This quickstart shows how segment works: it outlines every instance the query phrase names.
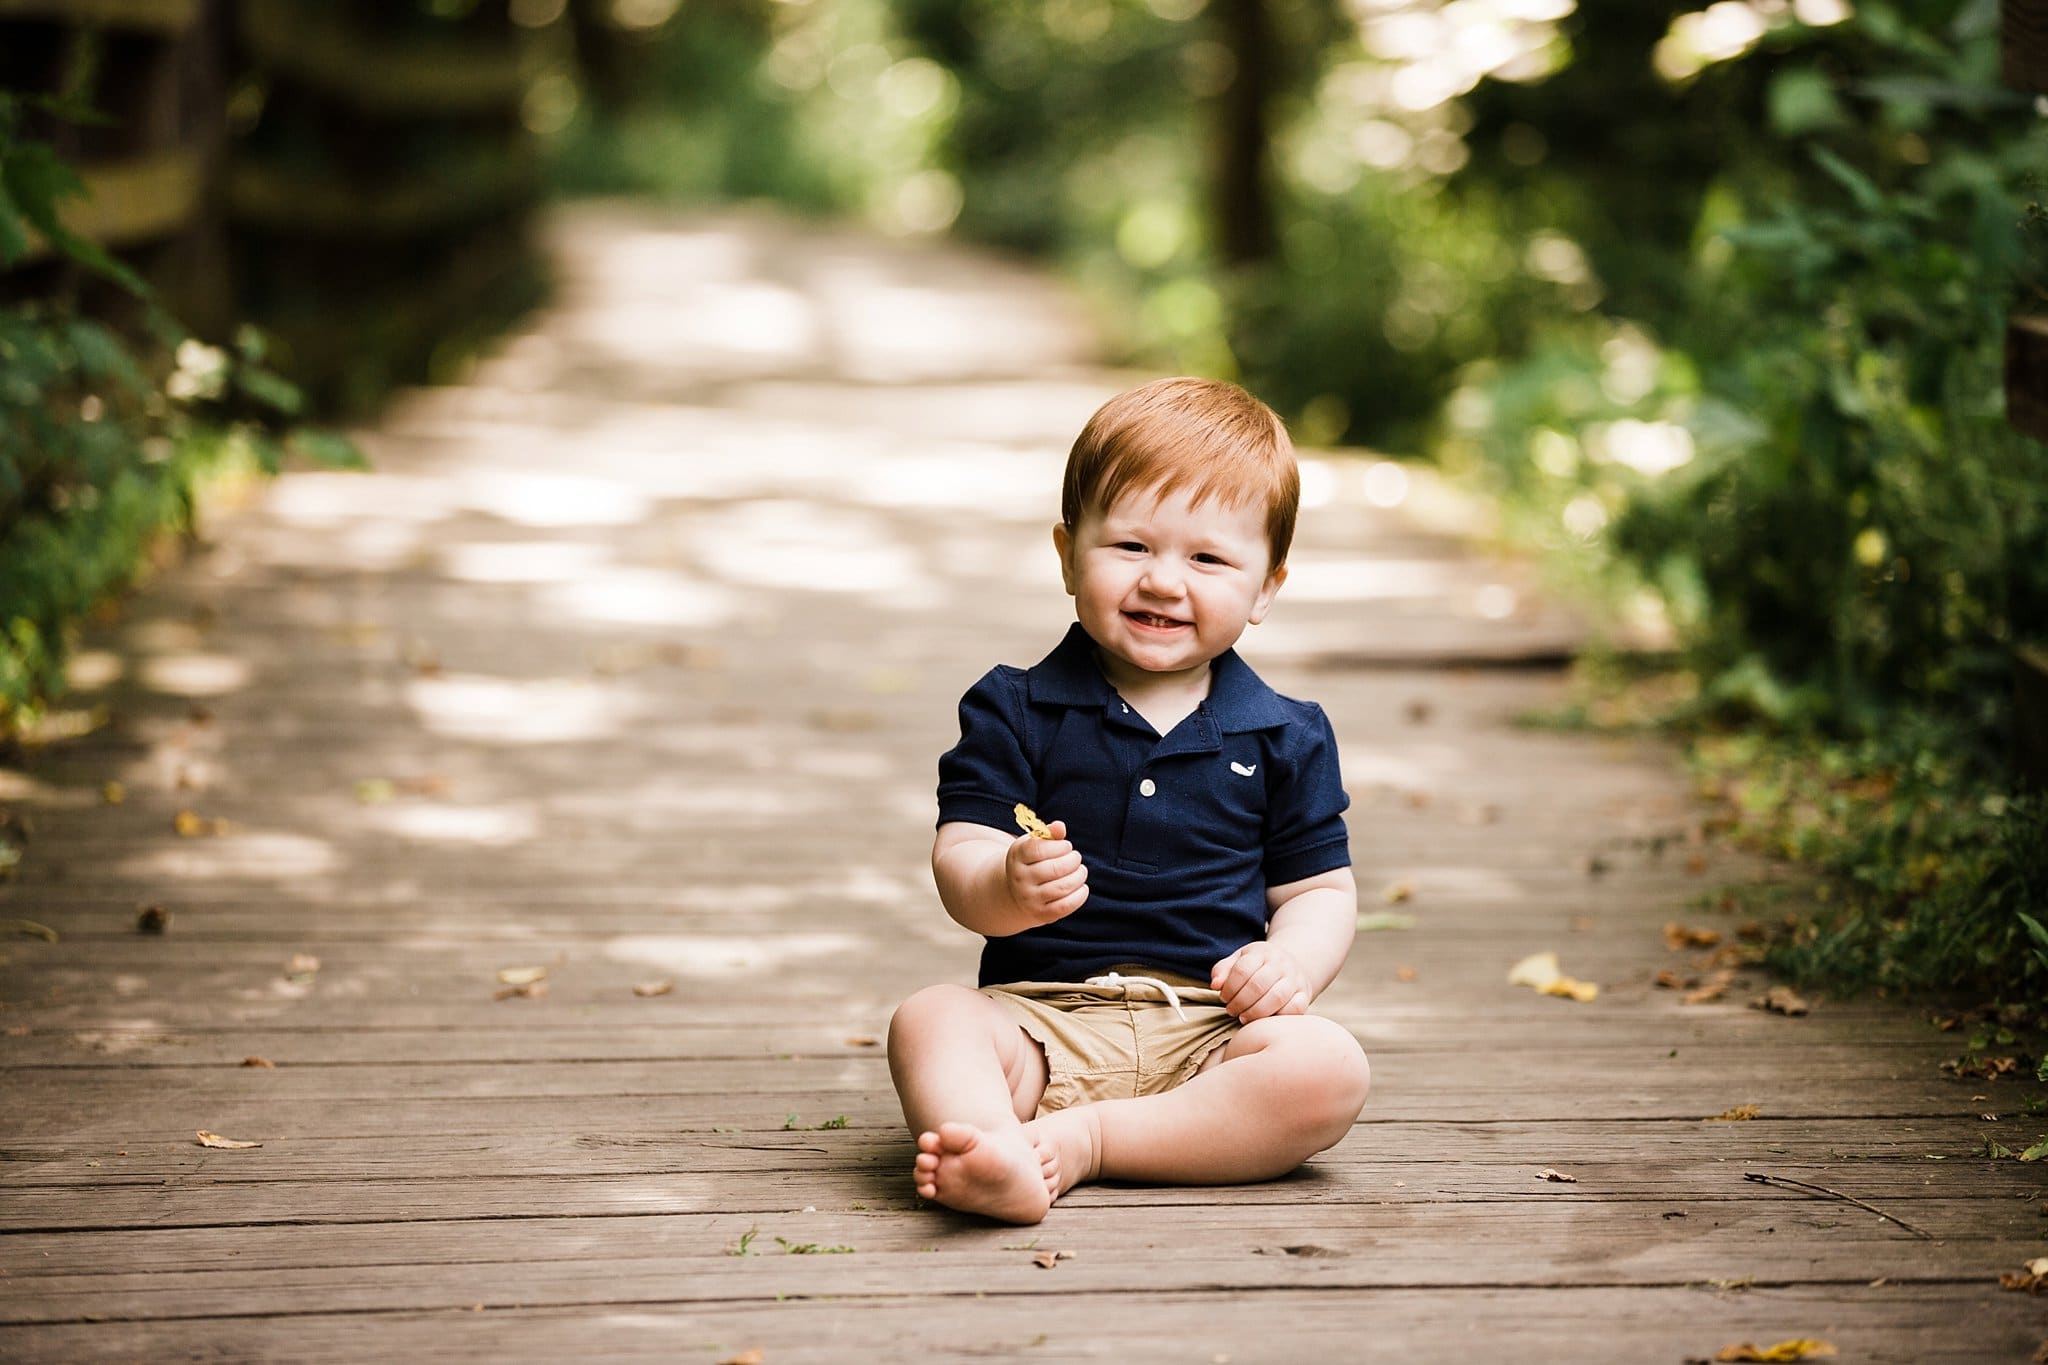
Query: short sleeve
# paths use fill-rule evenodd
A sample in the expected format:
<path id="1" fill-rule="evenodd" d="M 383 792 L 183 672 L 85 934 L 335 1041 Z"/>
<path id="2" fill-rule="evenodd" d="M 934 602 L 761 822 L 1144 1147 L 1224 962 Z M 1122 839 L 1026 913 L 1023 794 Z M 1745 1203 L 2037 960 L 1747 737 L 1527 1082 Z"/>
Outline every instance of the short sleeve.
<path id="1" fill-rule="evenodd" d="M 1269 796 L 1266 826 L 1264 873 L 1268 886 L 1284 885 L 1351 864 L 1348 833 L 1342 814 L 1350 803 L 1342 784 L 1336 739 L 1325 713 L 1312 703 L 1301 703 L 1303 716 L 1289 727 L 1282 771 L 1286 778 Z"/>
<path id="2" fill-rule="evenodd" d="M 1006 830 L 1015 829 L 1014 805 L 1033 801 L 1037 785 L 1023 740 L 1027 714 L 1018 670 L 999 667 L 986 674 L 966 693 L 959 704 L 960 742 L 939 758 L 938 823 L 966 822 Z"/>

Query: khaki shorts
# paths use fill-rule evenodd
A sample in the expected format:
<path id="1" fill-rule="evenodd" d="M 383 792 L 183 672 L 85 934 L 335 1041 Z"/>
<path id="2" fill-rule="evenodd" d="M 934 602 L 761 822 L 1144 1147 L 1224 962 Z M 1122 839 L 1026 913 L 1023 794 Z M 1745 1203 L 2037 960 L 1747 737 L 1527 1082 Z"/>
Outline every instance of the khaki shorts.
<path id="1" fill-rule="evenodd" d="M 1042 1046 L 1049 1079 L 1037 1110 L 1039 1115 L 1082 1103 L 1170 1091 L 1192 1077 L 1215 1050 L 1228 1042 L 1241 1025 L 1223 1008 L 1219 992 L 1168 976 L 1186 1019 L 1177 1014 L 1157 987 L 1139 980 L 1103 985 L 1045 982 L 1017 982 L 983 988 L 981 993 L 1009 1009 L 1026 1034 Z M 1125 976 L 1134 978 L 1143 968 L 1132 968 Z"/>

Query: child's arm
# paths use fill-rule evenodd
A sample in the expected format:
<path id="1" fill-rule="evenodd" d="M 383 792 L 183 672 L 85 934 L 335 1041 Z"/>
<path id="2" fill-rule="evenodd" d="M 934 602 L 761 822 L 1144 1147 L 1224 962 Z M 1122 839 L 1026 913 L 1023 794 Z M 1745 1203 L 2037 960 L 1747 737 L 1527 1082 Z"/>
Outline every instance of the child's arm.
<path id="1" fill-rule="evenodd" d="M 941 900 L 949 915 L 964 927 L 988 937 L 1006 937 L 1062 918 L 1080 908 L 1087 898 L 1087 870 L 1074 846 L 1066 840 L 1064 822 L 1052 821 L 1049 840 L 1026 835 L 1014 838 L 991 827 L 965 822 L 949 822 L 938 827 L 931 861 Z"/>
<path id="2" fill-rule="evenodd" d="M 1226 1009 L 1244 1023 L 1275 1014 L 1305 1014 L 1309 1004 L 1333 981 L 1347 956 L 1355 932 L 1357 913 L 1355 878 L 1347 866 L 1268 890 L 1269 930 L 1266 940 L 1250 943 L 1214 965 L 1211 986 L 1222 994 Z"/>

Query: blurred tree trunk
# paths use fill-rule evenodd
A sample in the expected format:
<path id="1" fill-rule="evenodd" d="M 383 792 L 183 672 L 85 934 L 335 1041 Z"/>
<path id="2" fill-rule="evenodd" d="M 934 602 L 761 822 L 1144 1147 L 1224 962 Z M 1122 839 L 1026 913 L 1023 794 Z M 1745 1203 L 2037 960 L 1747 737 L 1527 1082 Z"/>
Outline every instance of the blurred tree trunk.
<path id="1" fill-rule="evenodd" d="M 1277 83 L 1279 63 L 1273 26 L 1264 0 L 1218 0 L 1212 9 L 1222 30 L 1221 39 L 1235 61 L 1229 82 L 1214 101 L 1216 162 L 1212 189 L 1218 246 L 1226 263 L 1238 266 L 1269 261 L 1276 255 L 1278 242 L 1270 179 L 1270 102 Z"/>

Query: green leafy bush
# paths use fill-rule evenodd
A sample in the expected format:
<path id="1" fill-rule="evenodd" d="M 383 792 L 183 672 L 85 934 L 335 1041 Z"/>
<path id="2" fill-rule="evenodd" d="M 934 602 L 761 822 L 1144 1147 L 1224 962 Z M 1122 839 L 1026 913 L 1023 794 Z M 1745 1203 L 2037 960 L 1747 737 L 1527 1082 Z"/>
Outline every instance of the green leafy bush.
<path id="1" fill-rule="evenodd" d="M 264 339 L 245 327 L 229 351 L 188 336 L 157 304 L 151 289 L 126 266 L 63 227 L 57 206 L 84 191 L 80 181 L 47 144 L 23 133 L 23 114 L 30 108 L 75 117 L 81 112 L 60 103 L 0 93 L 0 269 L 26 254 L 31 229 L 74 263 L 125 290 L 142 305 L 142 336 L 132 340 L 81 314 L 68 299 L 33 301 L 0 309 L 0 735 L 16 730 L 62 689 L 67 640 L 74 623 L 99 600 L 129 582 L 152 542 L 166 530 L 190 526 L 194 485 L 205 472 L 231 460 L 274 471 L 289 450 L 329 465 L 360 464 L 358 452 L 338 437 L 312 429 L 279 430 L 300 409 L 298 390 L 263 364 Z"/>

